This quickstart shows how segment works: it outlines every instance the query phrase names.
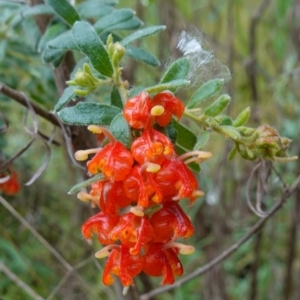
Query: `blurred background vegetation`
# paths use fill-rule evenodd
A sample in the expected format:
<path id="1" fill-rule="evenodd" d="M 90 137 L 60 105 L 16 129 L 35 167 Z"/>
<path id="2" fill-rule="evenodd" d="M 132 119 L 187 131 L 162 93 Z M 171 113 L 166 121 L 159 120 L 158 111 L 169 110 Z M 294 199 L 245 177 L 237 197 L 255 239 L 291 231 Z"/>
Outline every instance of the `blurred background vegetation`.
<path id="1" fill-rule="evenodd" d="M 227 82 L 225 89 L 233 98 L 228 112 L 234 117 L 245 107 L 250 106 L 252 110 L 250 125 L 268 124 L 277 128 L 280 134 L 293 140 L 290 155 L 300 155 L 300 102 L 300 0 L 255 0 L 251 1 L 233 0 L 171 0 L 167 1 L 143 0 L 120 0 L 117 7 L 129 7 L 135 9 L 138 17 L 148 25 L 164 24 L 168 27 L 164 32 L 142 41 L 144 48 L 157 55 L 162 64 L 159 68 L 153 68 L 130 60 L 126 62 L 124 75 L 132 84 L 149 85 L 156 82 L 166 66 L 181 55 L 176 47 L 180 32 L 185 30 L 205 40 L 217 59 L 230 68 L 232 78 Z M 0 204 L 0 259 L 24 282 L 45 299 L 121 299 L 118 287 L 106 288 L 101 284 L 101 269 L 104 262 L 93 259 L 93 253 L 97 246 L 90 246 L 81 237 L 80 226 L 92 214 L 91 209 L 67 194 L 71 186 L 82 180 L 82 174 L 71 162 L 64 148 L 60 130 L 54 135 L 58 145 L 51 145 L 51 159 L 46 171 L 32 186 L 23 186 L 18 195 L 4 197 L 31 227 L 44 238 L 63 259 L 59 259 L 11 213 Z M 170 292 L 154 297 L 159 300 L 177 299 L 230 300 L 249 299 L 300 300 L 300 191 L 298 190 L 276 215 L 271 218 L 259 233 L 255 235 L 223 263 L 185 285 Z M 258 218 L 247 207 L 245 193 L 248 179 L 257 162 L 246 161 L 237 156 L 232 162 L 227 160 L 232 144 L 214 133 L 205 148 L 213 153 L 214 157 L 203 164 L 199 178 L 201 188 L 207 194 L 196 202 L 193 208 L 187 210 L 195 225 L 196 235 L 188 242 L 196 247 L 195 255 L 182 258 L 186 274 L 214 258 L 247 232 Z M 41 37 L 33 19 L 20 20 L 20 13 L 24 1 L 0 1 L 0 81 L 23 93 L 47 110 L 52 110 L 59 96 L 51 67 L 41 62 L 37 49 Z M 0 109 L 7 117 L 10 124 L 8 132 L 0 136 L 1 151 L 9 158 L 31 139 L 24 130 L 24 116 L 27 110 L 12 100 L 0 95 Z M 275 163 L 273 172 L 268 179 L 268 193 L 265 198 L 266 209 L 274 204 L 274 197 L 278 197 L 284 185 L 292 183 L 299 173 L 300 165 L 297 161 L 284 164 Z M 36 140 L 28 150 L 14 162 L 14 169 L 19 173 L 22 183 L 26 182 L 45 160 L 45 144 Z M 25 300 L 33 298 L 0 272 L 0 297 L 6 300 Z M 141 294 L 159 285 L 160 279 L 151 279 L 141 276 L 136 279 L 137 292 Z M 52 134 L 53 126 L 39 117 L 39 131 L 48 136 Z M 183 100 L 193 92 L 183 90 L 180 95 Z M 211 79 L 219 74 L 217 70 L 204 75 Z M 195 73 L 195 85 L 202 83 Z M 255 198 L 255 182 L 250 193 Z M 265 171 L 271 164 L 265 163 Z"/>

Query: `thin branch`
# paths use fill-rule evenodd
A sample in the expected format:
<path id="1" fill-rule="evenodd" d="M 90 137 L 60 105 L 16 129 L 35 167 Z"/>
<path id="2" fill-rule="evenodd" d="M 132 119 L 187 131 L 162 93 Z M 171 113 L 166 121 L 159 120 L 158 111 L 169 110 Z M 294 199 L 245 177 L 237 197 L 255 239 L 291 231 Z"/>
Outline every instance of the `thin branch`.
<path id="1" fill-rule="evenodd" d="M 12 89 L 6 85 L 4 83 L 0 82 L 0 93 L 1 93 L 14 100 L 25 107 L 28 108 L 28 102 L 30 103 L 35 113 L 40 116 L 52 123 L 53 125 L 61 127 L 60 126 L 60 125 L 55 116 L 55 115 L 45 110 L 33 102 L 26 98 L 26 97 L 23 93 L 15 91 L 16 90 Z"/>
<path id="2" fill-rule="evenodd" d="M 299 187 L 300 183 L 300 174 L 289 188 L 285 189 L 280 199 L 274 206 L 270 211 L 268 215 L 258 221 L 245 236 L 240 239 L 234 244 L 214 259 L 205 265 L 196 269 L 195 271 L 184 277 L 175 282 L 173 285 L 165 286 L 160 287 L 140 296 L 140 300 L 148 300 L 155 296 L 168 291 L 175 289 L 212 269 L 215 266 L 223 261 L 232 254 L 242 245 L 247 241 L 257 232 L 261 229 L 268 219 L 269 219 L 278 211 L 293 192 Z"/>
<path id="3" fill-rule="evenodd" d="M 17 276 L 8 268 L 0 261 L 0 270 L 9 278 L 18 286 L 35 300 L 45 300 L 33 290 L 24 282 Z"/>

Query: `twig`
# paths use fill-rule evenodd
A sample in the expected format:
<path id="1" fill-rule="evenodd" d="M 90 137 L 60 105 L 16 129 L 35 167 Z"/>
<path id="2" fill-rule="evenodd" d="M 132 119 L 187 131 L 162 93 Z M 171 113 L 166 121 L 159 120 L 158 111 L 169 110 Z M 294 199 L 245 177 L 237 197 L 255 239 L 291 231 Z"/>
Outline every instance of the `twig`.
<path id="1" fill-rule="evenodd" d="M 240 239 L 234 244 L 214 259 L 205 265 L 197 269 L 193 272 L 177 281 L 173 285 L 165 286 L 160 287 L 140 296 L 140 300 L 147 300 L 157 295 L 179 287 L 184 284 L 203 274 L 211 269 L 218 264 L 223 261 L 232 254 L 242 245 L 247 241 L 257 232 L 262 228 L 266 221 L 272 217 L 282 206 L 291 194 L 299 187 L 300 183 L 300 174 L 289 188 L 285 189 L 280 199 L 269 212 L 268 215 L 258 221 L 245 236 Z"/>
<path id="2" fill-rule="evenodd" d="M 33 102 L 26 98 L 26 96 L 22 93 L 18 92 L 4 84 L 5 83 L 0 82 L 0 92 L 10 98 L 16 101 L 25 107 L 28 108 L 28 103 L 29 101 L 35 113 L 40 116 L 52 123 L 53 125 L 61 127 L 60 126 L 60 125 L 55 116 L 55 115 L 45 110 Z"/>
<path id="3" fill-rule="evenodd" d="M 33 290 L 24 282 L 17 276 L 8 268 L 0 261 L 0 270 L 17 285 L 35 300 L 45 300 Z"/>

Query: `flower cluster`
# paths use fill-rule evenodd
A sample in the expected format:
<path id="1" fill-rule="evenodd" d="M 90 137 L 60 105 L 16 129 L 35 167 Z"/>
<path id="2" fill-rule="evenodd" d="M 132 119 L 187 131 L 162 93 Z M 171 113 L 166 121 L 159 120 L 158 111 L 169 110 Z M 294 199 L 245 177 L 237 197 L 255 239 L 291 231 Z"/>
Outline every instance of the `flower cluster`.
<path id="1" fill-rule="evenodd" d="M 7 195 L 13 195 L 17 193 L 20 189 L 20 185 L 17 173 L 14 171 L 10 171 L 10 173 L 6 173 L 0 174 L 0 191 Z"/>
<path id="2" fill-rule="evenodd" d="M 187 198 L 192 205 L 196 198 L 203 195 L 202 191 L 198 189 L 198 181 L 186 165 L 192 162 L 201 162 L 212 155 L 208 152 L 194 151 L 181 156 L 177 155 L 173 145 L 167 136 L 153 127 L 156 123 L 162 127 L 167 126 L 173 115 L 180 120 L 184 110 L 184 104 L 169 91 L 157 93 L 152 99 L 147 92 L 143 92 L 127 101 L 124 107 L 123 115 L 135 134 L 134 140 L 129 150 L 120 142 L 114 139 L 111 133 L 99 126 L 91 125 L 87 128 L 96 134 L 105 134 L 109 141 L 103 148 L 75 152 L 76 160 L 86 160 L 90 154 L 96 154 L 87 163 L 87 169 L 90 175 L 103 174 L 103 178 L 91 184 L 90 193 L 80 192 L 77 197 L 83 201 L 92 201 L 93 206 L 97 206 L 102 210 L 87 220 L 82 227 L 82 233 L 85 239 L 91 241 L 92 235 L 96 234 L 99 242 L 105 246 L 95 254 L 97 258 L 108 257 L 103 274 L 102 280 L 105 285 L 110 285 L 113 281 L 113 275 L 118 276 L 125 288 L 133 284 L 133 278 L 142 271 L 151 276 L 162 276 L 162 284 L 172 284 L 175 276 L 182 276 L 183 268 L 177 254 L 192 254 L 195 248 L 177 242 L 178 239 L 184 239 L 189 237 L 193 234 L 194 230 L 190 220 L 178 203 L 180 199 Z"/>

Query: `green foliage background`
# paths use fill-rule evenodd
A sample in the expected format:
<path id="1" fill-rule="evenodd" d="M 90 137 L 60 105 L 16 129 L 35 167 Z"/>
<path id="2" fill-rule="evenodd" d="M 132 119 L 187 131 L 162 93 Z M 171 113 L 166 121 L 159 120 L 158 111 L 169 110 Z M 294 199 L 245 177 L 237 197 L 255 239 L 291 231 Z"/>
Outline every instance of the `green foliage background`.
<path id="1" fill-rule="evenodd" d="M 180 32 L 185 30 L 205 39 L 217 58 L 231 69 L 232 79 L 226 83 L 225 90 L 233 98 L 228 112 L 234 117 L 245 107 L 251 106 L 253 112 L 250 125 L 268 124 L 277 128 L 281 135 L 291 138 L 293 142 L 290 154 L 299 156 L 300 109 L 299 100 L 300 25 L 295 13 L 300 7 L 299 1 L 285 0 L 270 1 L 265 11 L 260 10 L 260 5 L 269 1 L 216 0 L 156 1 L 121 0 L 117 7 L 130 7 L 137 11 L 137 16 L 148 25 L 165 24 L 168 30 L 138 42 L 139 46 L 157 55 L 162 63 L 161 67 L 155 68 L 127 59 L 124 77 L 135 85 L 151 86 L 156 83 L 165 67 L 180 55 L 175 46 Z M 67 272 L 66 268 L 13 216 L 2 205 L 0 211 L 0 258 L 9 268 L 38 293 L 48 299 L 117 299 L 117 289 L 103 287 L 101 280 L 101 262 L 92 258 L 97 246 L 91 247 L 80 236 L 80 226 L 92 213 L 88 207 L 67 194 L 70 187 L 81 180 L 81 174 L 72 164 L 62 147 L 51 145 L 52 155 L 47 171 L 31 186 L 24 186 L 16 197 L 6 197 L 7 201 L 73 266 L 88 260 L 77 271 L 80 277 L 72 273 L 52 298 L 47 298 Z M 169 293 L 162 294 L 154 299 L 201 299 L 205 300 L 230 299 L 300 299 L 300 257 L 299 227 L 300 221 L 300 192 L 298 191 L 266 225 L 260 233 L 256 235 L 221 265 L 216 267 L 208 273 Z M 196 235 L 188 241 L 196 247 L 195 255 L 182 258 L 186 274 L 215 257 L 248 231 L 257 218 L 248 208 L 245 198 L 245 189 L 249 175 L 255 164 L 236 157 L 230 163 L 227 158 L 232 145 L 213 133 L 205 148 L 213 153 L 214 157 L 201 166 L 200 186 L 207 194 L 187 210 L 195 225 Z M 19 13 L 23 6 L 7 1 L 0 1 L 0 81 L 19 91 L 23 91 L 27 96 L 47 109 L 52 111 L 59 96 L 56 90 L 51 67 L 42 63 L 36 50 L 40 37 L 32 18 L 21 23 Z M 9 157 L 30 140 L 25 134 L 22 120 L 26 110 L 12 100 L 0 95 L 0 108 L 8 117 L 10 124 L 8 132 L 0 137 L 1 148 Z M 14 163 L 15 168 L 20 175 L 22 182 L 26 182 L 45 159 L 45 149 L 43 143 L 35 142 L 31 148 Z M 31 299 L 28 295 L 0 273 L 0 297 L 6 300 Z M 286 184 L 291 184 L 299 172 L 299 162 L 274 165 Z M 266 201 L 268 208 L 274 204 L 272 196 L 277 197 L 283 185 L 279 176 L 272 174 L 269 184 L 270 193 Z M 142 293 L 148 284 L 153 288 L 159 284 L 159 279 L 138 278 L 136 283 L 138 292 Z M 255 53 L 255 83 L 257 90 L 257 99 L 253 98 L 253 84 L 249 78 L 253 57 Z M 51 135 L 53 127 L 39 117 L 39 128 L 45 135 Z M 180 95 L 184 99 L 195 90 L 183 90 Z M 252 20 L 256 20 L 255 35 L 250 30 Z M 61 135 L 57 132 L 54 139 L 63 144 Z M 249 45 L 255 40 L 254 52 Z M 211 77 L 217 74 L 206 74 Z"/>

